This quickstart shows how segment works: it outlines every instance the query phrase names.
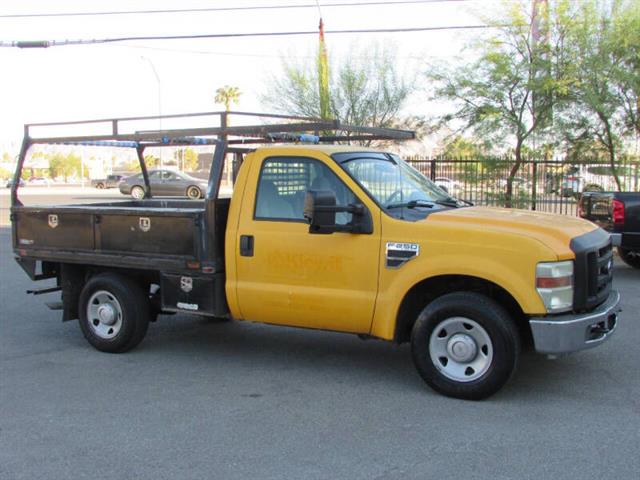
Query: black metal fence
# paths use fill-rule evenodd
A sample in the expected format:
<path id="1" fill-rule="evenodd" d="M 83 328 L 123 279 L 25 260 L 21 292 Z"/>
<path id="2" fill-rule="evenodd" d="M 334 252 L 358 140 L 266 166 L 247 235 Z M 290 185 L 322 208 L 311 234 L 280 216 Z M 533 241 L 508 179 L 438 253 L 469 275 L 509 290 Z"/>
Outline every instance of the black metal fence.
<path id="1" fill-rule="evenodd" d="M 527 160 L 520 166 L 513 180 L 511 206 L 517 208 L 528 209 L 561 214 L 576 215 L 577 200 L 583 191 L 617 191 L 618 187 L 608 163 L 596 162 L 576 164 L 561 160 Z M 479 205 L 496 206 L 505 206 L 506 200 L 507 180 L 515 160 L 502 158 L 463 159 L 423 158 L 409 157 L 408 163 L 431 179 L 453 196 Z M 640 162 L 636 160 L 622 159 L 616 166 L 616 172 L 620 181 L 622 191 L 640 191 Z"/>

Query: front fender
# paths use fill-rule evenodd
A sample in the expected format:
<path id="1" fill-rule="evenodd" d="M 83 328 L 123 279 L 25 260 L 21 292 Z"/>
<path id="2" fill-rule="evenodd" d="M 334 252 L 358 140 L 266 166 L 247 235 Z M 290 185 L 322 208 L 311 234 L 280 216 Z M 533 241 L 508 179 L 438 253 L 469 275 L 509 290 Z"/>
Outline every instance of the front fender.
<path id="1" fill-rule="evenodd" d="M 511 295 L 527 315 L 542 315 L 546 313 L 545 307 L 535 288 L 535 271 L 538 261 L 554 261 L 558 258 L 549 248 L 533 239 L 513 238 L 510 247 L 504 248 L 510 242 L 502 236 L 499 243 L 489 242 L 473 245 L 469 238 L 464 241 L 430 241 L 426 249 L 422 241 L 420 254 L 397 269 L 387 268 L 383 262 L 380 269 L 379 291 L 370 335 L 389 340 L 393 339 L 399 310 L 405 296 L 415 285 L 431 278 L 451 275 L 472 277 L 490 282 L 499 286 Z M 384 252 L 380 258 L 386 258 Z M 520 248 L 513 248 L 514 244 Z"/>

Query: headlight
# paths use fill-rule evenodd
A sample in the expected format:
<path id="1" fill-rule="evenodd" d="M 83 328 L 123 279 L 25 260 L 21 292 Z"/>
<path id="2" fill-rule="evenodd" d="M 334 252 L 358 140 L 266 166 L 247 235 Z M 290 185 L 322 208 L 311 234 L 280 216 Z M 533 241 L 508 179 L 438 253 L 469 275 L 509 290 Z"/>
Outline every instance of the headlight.
<path id="1" fill-rule="evenodd" d="M 548 313 L 555 313 L 567 311 L 572 309 L 573 301 L 573 276 L 574 266 L 573 261 L 564 261 L 560 262 L 554 262 L 538 263 L 536 270 L 536 288 L 543 301 Z"/>

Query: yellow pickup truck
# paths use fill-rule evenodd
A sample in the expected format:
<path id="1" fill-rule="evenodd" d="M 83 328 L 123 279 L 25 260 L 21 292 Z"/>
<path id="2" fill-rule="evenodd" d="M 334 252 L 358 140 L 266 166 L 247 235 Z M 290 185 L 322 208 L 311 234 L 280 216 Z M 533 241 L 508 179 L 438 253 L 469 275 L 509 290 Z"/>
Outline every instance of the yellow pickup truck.
<path id="1" fill-rule="evenodd" d="M 582 219 L 511 209 L 473 207 L 452 197 L 390 151 L 323 143 L 327 141 L 410 138 L 411 132 L 357 127 L 317 121 L 246 127 L 228 127 L 224 112 L 219 127 L 124 133 L 119 123 L 130 119 L 108 120 L 114 131 L 100 137 L 30 137 L 28 125 L 16 175 L 20 173 L 30 147 L 35 144 L 94 145 L 137 149 L 143 174 L 145 199 L 98 204 L 46 207 L 21 205 L 16 184 L 12 192 L 13 242 L 17 260 L 32 279 L 57 278 L 57 286 L 33 293 L 62 290 L 62 301 L 52 306 L 63 310 L 63 320 L 78 319 L 85 338 L 99 350 L 119 353 L 137 346 L 159 313 L 180 312 L 355 334 L 400 343 L 409 341 L 415 366 L 426 383 L 442 394 L 465 399 L 484 399 L 497 391 L 514 375 L 522 345 L 532 344 L 538 353 L 557 355 L 601 345 L 616 328 L 620 295 L 612 289 L 613 260 L 610 234 Z M 208 190 L 203 201 L 154 198 L 147 178 L 144 148 L 184 145 L 215 145 Z M 235 184 L 230 199 L 219 193 L 221 180 L 228 157 L 233 156 Z M 351 137 L 326 134 L 329 128 Z M 298 134 L 304 130 L 323 134 Z M 245 148 L 251 141 L 261 146 Z"/>

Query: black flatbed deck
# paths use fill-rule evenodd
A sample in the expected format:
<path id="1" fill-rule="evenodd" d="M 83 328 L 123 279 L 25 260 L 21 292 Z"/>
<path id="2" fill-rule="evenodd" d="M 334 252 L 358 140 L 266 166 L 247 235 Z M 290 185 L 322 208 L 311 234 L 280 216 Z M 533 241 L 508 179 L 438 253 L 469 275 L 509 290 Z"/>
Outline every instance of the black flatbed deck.
<path id="1" fill-rule="evenodd" d="M 86 205 L 50 206 L 23 206 L 11 210 L 17 238 L 17 247 L 23 257 L 34 257 L 40 260 L 137 268 L 152 268 L 160 270 L 184 271 L 200 261 L 204 249 L 202 229 L 205 210 L 204 201 L 151 199 L 136 201 L 109 202 Z M 217 210 L 221 216 L 228 211 L 229 199 L 221 199 L 217 202 Z"/>

